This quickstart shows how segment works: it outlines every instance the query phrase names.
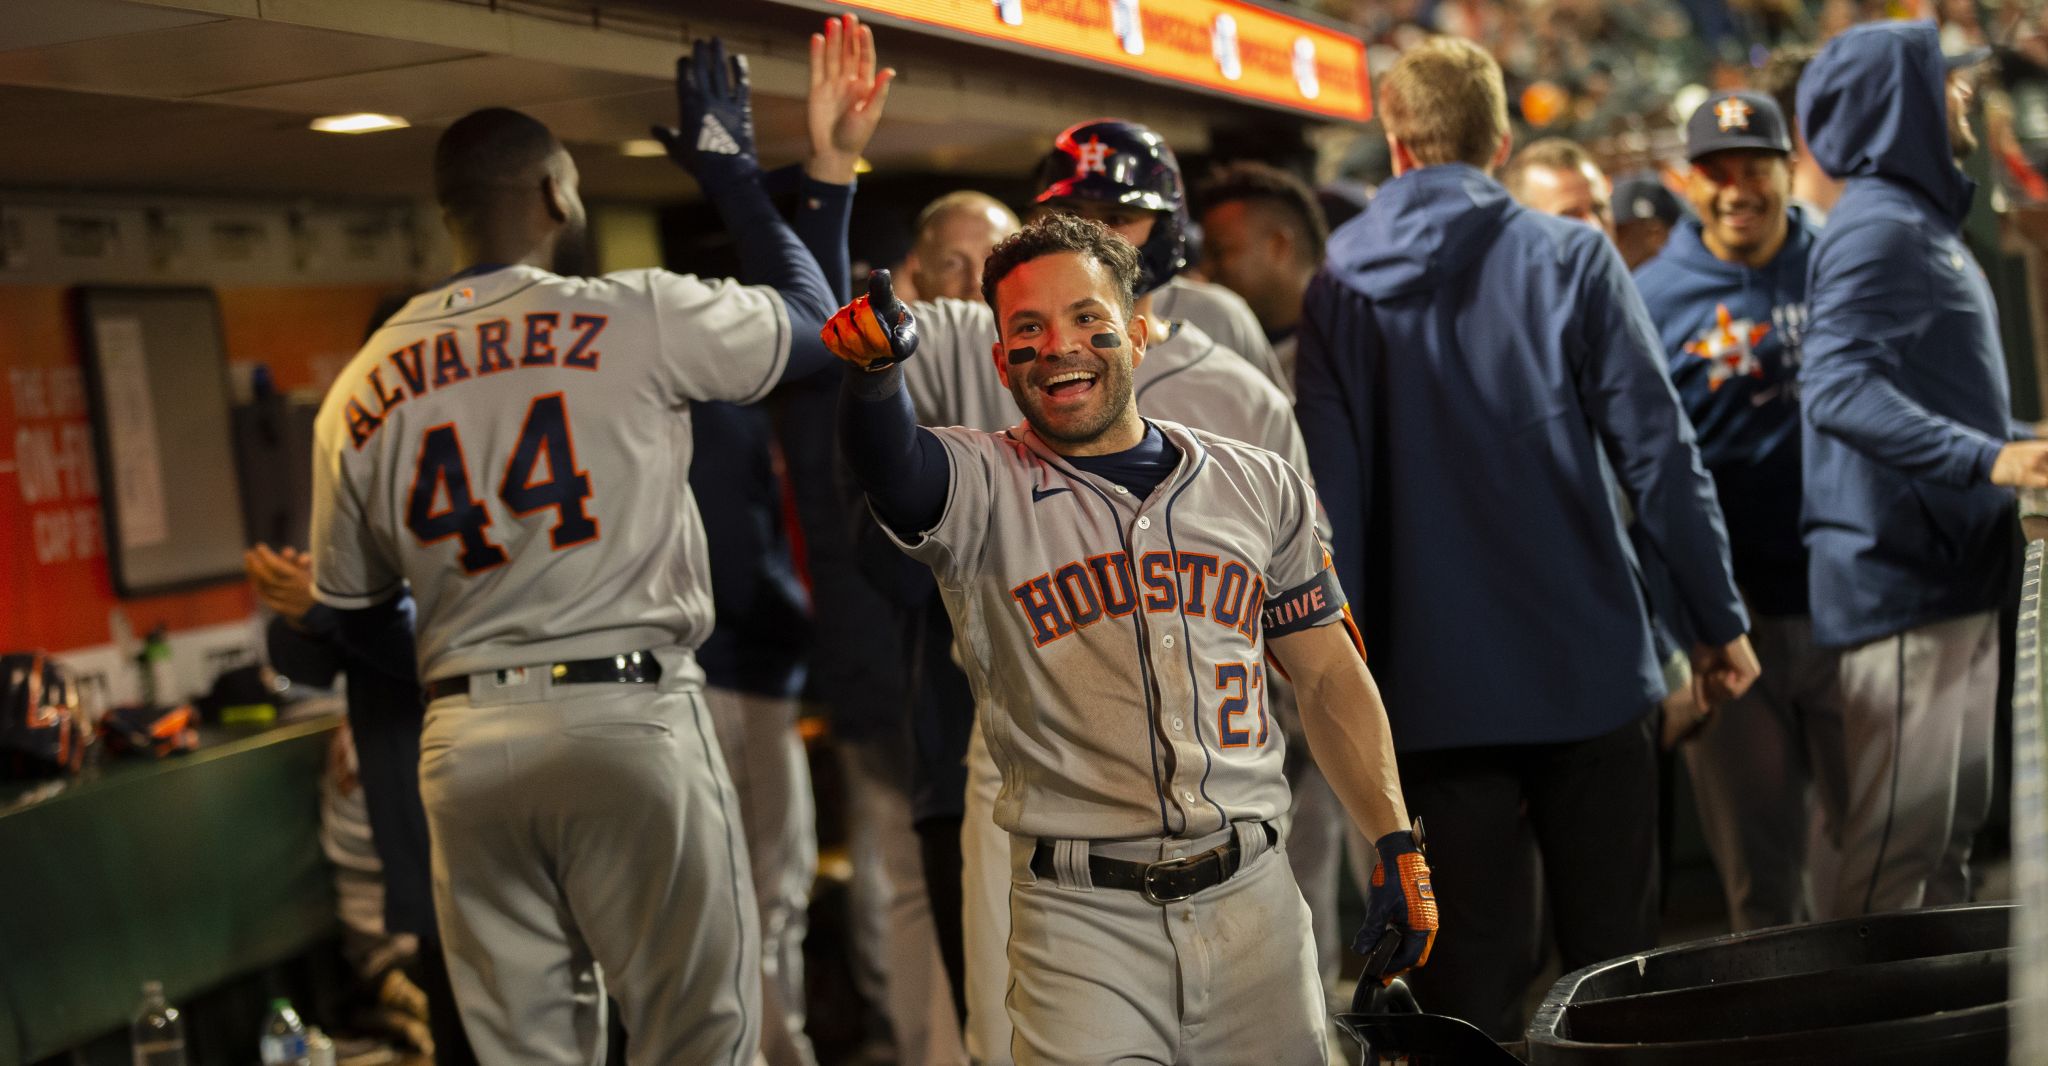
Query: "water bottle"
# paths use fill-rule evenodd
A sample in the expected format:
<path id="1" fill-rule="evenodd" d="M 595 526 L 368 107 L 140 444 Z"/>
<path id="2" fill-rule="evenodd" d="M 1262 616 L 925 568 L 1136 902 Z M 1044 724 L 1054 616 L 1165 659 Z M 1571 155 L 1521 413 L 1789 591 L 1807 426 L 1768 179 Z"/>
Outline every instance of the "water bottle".
<path id="1" fill-rule="evenodd" d="M 171 650 L 167 637 L 167 626 L 158 623 L 147 635 L 140 656 L 143 672 L 145 702 L 153 706 L 171 707 L 180 702 L 171 661 Z"/>
<path id="2" fill-rule="evenodd" d="M 260 1060 L 263 1066 L 310 1066 L 307 1029 L 287 998 L 272 999 L 270 1012 L 265 1022 L 260 1041 Z"/>
<path id="3" fill-rule="evenodd" d="M 143 999 L 131 1025 L 132 1066 L 187 1066 L 184 1029 L 179 1010 L 167 1004 L 161 982 L 150 981 L 143 984 Z"/>

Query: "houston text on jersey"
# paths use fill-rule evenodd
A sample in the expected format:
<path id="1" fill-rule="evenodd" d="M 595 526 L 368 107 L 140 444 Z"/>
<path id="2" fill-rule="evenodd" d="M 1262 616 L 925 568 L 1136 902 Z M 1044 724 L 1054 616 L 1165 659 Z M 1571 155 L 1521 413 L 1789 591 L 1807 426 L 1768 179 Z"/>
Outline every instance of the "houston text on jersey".
<path id="1" fill-rule="evenodd" d="M 1155 551 L 1142 554 L 1134 571 L 1129 554 L 1119 551 L 1070 562 L 1029 579 L 1011 589 L 1010 596 L 1029 621 L 1035 646 L 1041 647 L 1103 619 L 1128 617 L 1141 602 L 1148 613 L 1180 611 L 1185 615 L 1210 618 L 1215 624 L 1237 631 L 1256 645 L 1265 582 L 1254 569 L 1237 560 L 1223 560 L 1214 554 Z"/>

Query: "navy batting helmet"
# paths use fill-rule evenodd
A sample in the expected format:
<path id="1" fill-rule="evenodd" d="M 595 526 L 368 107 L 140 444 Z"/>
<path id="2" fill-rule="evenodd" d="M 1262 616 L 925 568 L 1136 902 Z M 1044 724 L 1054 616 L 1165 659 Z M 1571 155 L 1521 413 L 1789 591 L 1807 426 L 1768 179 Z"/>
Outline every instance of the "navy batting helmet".
<path id="1" fill-rule="evenodd" d="M 1161 136 L 1143 125 L 1114 119 L 1102 119 L 1078 124 L 1061 133 L 1040 168 L 1038 201 L 1079 200 L 1139 208 L 1160 214 L 1147 240 L 1139 246 L 1141 294 L 1154 291 L 1187 266 L 1186 233 L 1189 223 L 1181 172 L 1174 154 Z"/>

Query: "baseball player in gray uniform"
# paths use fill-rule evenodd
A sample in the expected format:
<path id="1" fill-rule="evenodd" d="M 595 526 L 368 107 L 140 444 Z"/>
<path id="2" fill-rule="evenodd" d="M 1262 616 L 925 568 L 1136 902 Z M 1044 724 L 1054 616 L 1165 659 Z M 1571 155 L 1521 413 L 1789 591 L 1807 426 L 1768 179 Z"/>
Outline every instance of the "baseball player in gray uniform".
<path id="1" fill-rule="evenodd" d="M 1140 411 L 1272 450 L 1298 471 L 1308 470 L 1306 453 L 1286 394 L 1247 362 L 1194 325 L 1155 313 L 1148 315 L 1155 341 L 1135 373 L 1134 392 Z M 1002 1003 L 1007 987 L 1009 840 L 991 819 L 1000 779 L 978 727 L 968 749 L 968 792 L 962 824 L 963 950 L 966 962 L 967 1052 L 977 1065 L 997 1066 L 1009 1062 L 1010 1025 Z M 994 315 L 987 303 L 942 299 L 911 304 L 919 326 L 919 358 L 904 363 L 901 370 L 920 424 L 957 425 L 997 432 L 1015 421 L 1016 404 L 986 353 L 998 335 Z M 1291 713 L 1291 701 L 1275 691 L 1271 699 L 1282 718 Z M 1139 315 L 1149 301 L 1141 297 Z"/>
<path id="2" fill-rule="evenodd" d="M 1238 354 L 1287 395 L 1292 396 L 1292 381 L 1278 352 L 1259 324 L 1255 315 L 1240 295 L 1220 285 L 1177 274 L 1152 294 L 1154 311 L 1163 317 L 1203 324 L 1205 331 L 1225 347 Z"/>
<path id="3" fill-rule="evenodd" d="M 1013 838 L 1009 1009 L 1018 1063 L 1325 1063 L 1321 993 L 1306 909 L 1278 848 L 1274 822 L 1288 810 L 1281 731 L 1272 727 L 1264 696 L 1267 652 L 1295 678 L 1306 729 L 1348 811 L 1381 852 L 1362 941 L 1391 945 L 1374 977 L 1425 962 L 1437 925 L 1426 865 L 1408 826 L 1384 714 L 1316 527 L 1315 495 L 1298 472 L 1273 452 L 1138 414 L 1133 375 L 1147 354 L 1151 324 L 1133 312 L 1140 284 L 1139 250 L 1091 221 L 1056 214 L 1033 222 L 991 254 L 983 289 L 1000 325 L 991 362 L 1026 420 L 1003 432 L 918 428 L 898 363 L 917 350 L 916 322 L 888 292 L 886 274 L 826 326 L 826 344 L 850 364 L 840 409 L 846 455 L 877 516 L 906 551 L 932 567 L 960 639 L 984 737 L 1002 778 L 993 818 Z"/>
<path id="4" fill-rule="evenodd" d="M 1139 247 L 1142 294 L 1133 313 L 1148 318 L 1154 342 L 1135 374 L 1134 388 L 1140 411 L 1270 449 L 1305 473 L 1308 461 L 1286 393 L 1227 343 L 1220 343 L 1202 326 L 1165 311 L 1166 302 L 1240 335 L 1230 301 L 1213 297 L 1204 287 L 1175 289 L 1185 259 L 1186 210 L 1180 169 L 1170 149 L 1156 133 L 1133 123 L 1099 119 L 1063 132 L 1039 177 L 1043 187 L 1034 216 L 1056 211 L 1094 217 Z M 991 818 L 1000 779 L 979 729 L 974 730 L 968 752 L 968 791 L 962 823 L 962 876 L 967 1052 L 978 1066 L 1006 1066 L 1012 1032 L 1003 1002 L 1007 987 L 1009 840 Z M 905 383 L 920 423 L 999 431 L 1015 421 L 1016 404 L 986 354 L 996 335 L 996 320 L 987 302 L 940 299 L 915 303 L 922 357 L 904 364 Z M 1284 682 L 1275 681 L 1268 695 L 1274 714 L 1291 721 L 1292 697 Z"/>
<path id="5" fill-rule="evenodd" d="M 371 619 L 409 584 L 417 605 L 419 670 L 430 700 L 422 743 L 422 793 L 432 832 L 435 901 L 464 1022 L 481 1062 L 568 1064 L 603 1060 L 603 996 L 581 995 L 594 961 L 621 1005 L 633 1063 L 745 1065 L 758 1045 L 759 945 L 744 845 L 692 652 L 712 627 L 702 529 L 684 477 L 691 459 L 691 400 L 754 401 L 783 379 L 830 363 L 811 336 L 833 303 L 816 263 L 774 211 L 758 181 L 744 63 L 701 41 L 678 68 L 683 130 L 661 132 L 742 241 L 743 273 L 761 286 L 647 270 L 579 277 L 584 220 L 573 161 L 543 125 L 513 110 L 479 111 L 451 125 L 436 147 L 435 184 L 462 270 L 400 310 L 340 374 L 317 419 L 313 543 L 317 595 L 355 625 Z"/>

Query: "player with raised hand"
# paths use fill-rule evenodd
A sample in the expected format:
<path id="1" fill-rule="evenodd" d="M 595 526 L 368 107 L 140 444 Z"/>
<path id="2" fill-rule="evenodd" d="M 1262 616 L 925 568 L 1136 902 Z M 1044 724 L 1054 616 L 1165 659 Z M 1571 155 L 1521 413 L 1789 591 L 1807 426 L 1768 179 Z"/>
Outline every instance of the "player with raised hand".
<path id="1" fill-rule="evenodd" d="M 1139 414 L 1132 380 L 1153 339 L 1147 319 L 1134 314 L 1140 271 L 1136 249 L 1090 220 L 1052 214 L 997 245 L 983 283 L 1000 328 L 987 357 L 1025 420 L 1003 432 L 918 427 L 902 379 L 917 346 L 914 316 L 895 301 L 882 274 L 826 328 L 827 343 L 847 364 L 839 427 L 849 462 L 877 517 L 905 551 L 931 567 L 955 626 L 988 748 L 1003 779 L 993 818 L 1013 838 L 1009 1011 L 1018 1063 L 1239 1061 L 1255 1053 L 1283 1065 L 1325 1063 L 1323 1000 L 1306 908 L 1280 850 L 1276 821 L 1288 810 L 1281 731 L 1271 727 L 1263 686 L 1268 655 L 1295 680 L 1305 729 L 1349 814 L 1378 848 L 1390 872 L 1373 886 L 1370 913 L 1395 935 L 1376 978 L 1426 962 L 1436 929 L 1428 873 L 1408 824 L 1385 715 L 1318 532 L 1314 491 L 1283 458 L 1259 448 Z"/>
<path id="2" fill-rule="evenodd" d="M 822 32 L 810 35 L 810 81 L 807 99 L 807 119 L 812 151 L 805 170 L 813 179 L 844 185 L 853 183 L 860 155 L 876 130 L 896 74 L 893 68 L 878 68 L 872 30 L 861 24 L 856 16 L 850 14 L 828 19 Z"/>
<path id="3" fill-rule="evenodd" d="M 1134 246 L 1140 268 L 1132 316 L 1145 319 L 1151 343 L 1133 378 L 1134 397 L 1143 412 L 1268 449 L 1305 474 L 1309 462 L 1285 391 L 1196 321 L 1162 314 L 1156 301 L 1186 264 L 1183 184 L 1177 160 L 1161 136 L 1145 127 L 1115 119 L 1079 123 L 1060 135 L 1041 172 L 1036 214 L 1106 215 L 1105 227 Z M 1000 778 L 977 730 L 967 746 L 968 785 L 961 833 L 967 1051 L 984 1066 L 1004 1066 L 1012 1040 L 1003 1003 L 1009 983 L 1006 964 L 1008 839 L 991 820 Z M 933 299 L 912 303 L 924 356 L 902 365 L 903 380 L 919 423 L 1000 430 L 1016 420 L 1016 403 L 985 352 L 998 335 L 994 312 L 985 300 Z M 927 684 L 952 667 L 941 646 L 918 667 Z M 960 753 L 949 750 L 929 761 L 959 763 Z M 1290 696 L 1277 687 L 1271 698 L 1284 709 Z M 1183 298 L 1185 307 L 1206 306 Z"/>
<path id="4" fill-rule="evenodd" d="M 817 862 L 813 784 L 798 727 L 802 694 L 818 648 L 810 596 L 794 562 L 784 516 L 784 473 L 773 448 L 779 427 L 788 427 L 772 403 L 746 405 L 719 402 L 692 405 L 692 426 L 697 450 L 717 460 L 693 462 L 688 477 L 704 523 L 716 625 L 696 655 L 706 674 L 704 696 L 735 791 L 751 864 L 761 929 L 762 1057 L 765 1066 L 807 1066 L 817 1060 L 806 1031 L 804 940 Z M 809 104 L 812 147 L 803 165 L 797 226 L 814 210 L 844 210 L 850 201 L 856 161 L 879 120 L 891 71 L 875 71 L 873 37 L 850 16 L 832 18 L 811 38 Z M 821 247 L 828 284 L 842 287 L 845 270 L 834 247 Z M 799 460 L 787 463 L 789 481 L 804 481 L 810 470 Z M 836 375 L 827 374 L 819 384 L 836 387 Z M 828 596 L 820 608 L 839 608 Z"/>
<path id="5" fill-rule="evenodd" d="M 418 607 L 418 667 L 430 701 L 422 740 L 421 791 L 432 832 L 435 904 L 465 1025 L 481 1062 L 583 1063 L 602 1058 L 604 989 L 619 999 L 633 1063 L 749 1064 L 758 1044 L 758 943 L 746 853 L 692 653 L 712 626 L 702 529 L 684 477 L 691 460 L 690 402 L 756 400 L 786 376 L 818 370 L 830 359 L 814 337 L 834 302 L 815 261 L 774 210 L 759 182 L 744 62 L 712 40 L 677 63 L 681 127 L 661 136 L 737 235 L 745 284 L 644 269 L 584 278 L 584 213 L 574 160 L 542 123 L 515 111 L 488 108 L 454 122 L 436 145 L 434 183 L 456 254 L 455 273 L 395 313 L 340 374 L 316 421 L 312 536 L 316 595 L 350 627 L 379 625 L 408 585 Z"/>

